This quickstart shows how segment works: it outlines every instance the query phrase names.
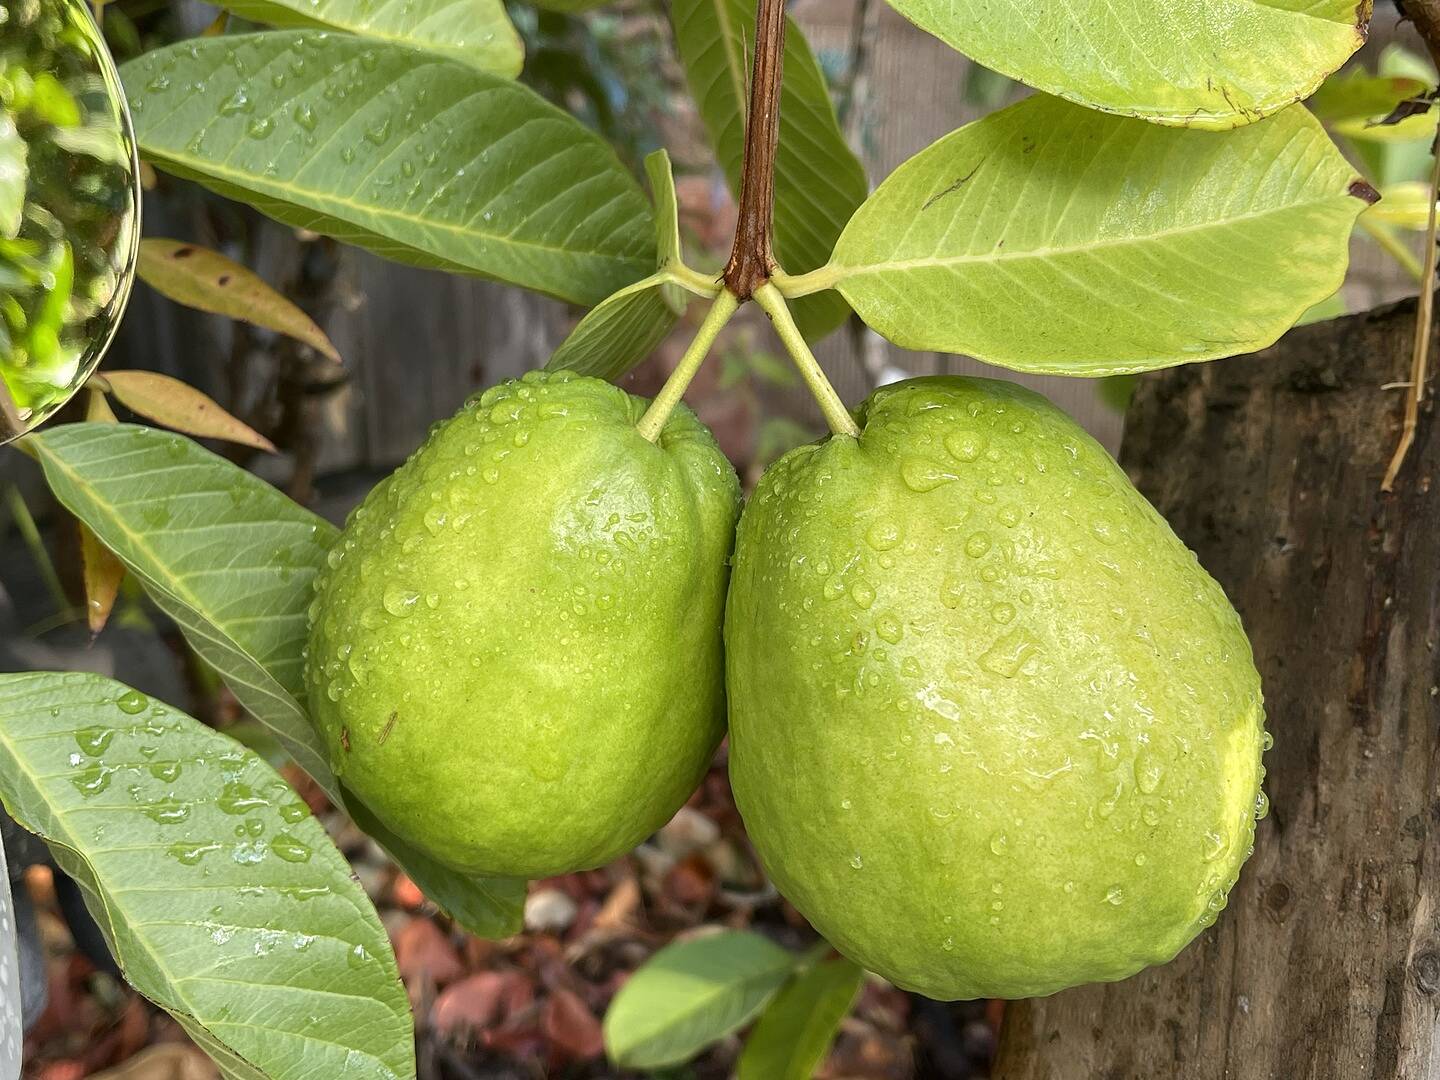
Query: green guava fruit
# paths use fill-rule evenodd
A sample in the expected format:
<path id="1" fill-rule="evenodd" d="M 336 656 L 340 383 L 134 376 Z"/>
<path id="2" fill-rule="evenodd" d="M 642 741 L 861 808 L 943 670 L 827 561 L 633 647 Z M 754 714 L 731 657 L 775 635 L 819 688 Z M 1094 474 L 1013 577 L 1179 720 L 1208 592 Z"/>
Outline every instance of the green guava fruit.
<path id="1" fill-rule="evenodd" d="M 990 379 L 920 378 L 878 390 L 857 412 L 863 434 L 794 449 L 766 472 L 739 525 L 725 629 L 732 785 L 747 830 L 776 886 L 841 952 L 900 986 L 939 999 L 1039 997 L 1079 983 L 1119 979 L 1172 957 L 1217 916 L 1250 848 L 1260 795 L 1264 733 L 1260 684 L 1240 622 L 1223 593 L 1108 455 L 1067 416 L 1034 393 Z"/>
<path id="2" fill-rule="evenodd" d="M 474 397 L 355 510 L 317 583 L 305 672 L 314 719 L 343 783 L 391 830 L 456 870 L 491 875 L 535 878 L 601 865 L 629 850 L 673 816 L 701 779 L 725 728 L 721 620 L 739 496 L 737 476 L 707 431 L 683 405 L 672 414 L 654 445 L 634 428 L 647 403 L 595 378 L 533 372 Z"/>

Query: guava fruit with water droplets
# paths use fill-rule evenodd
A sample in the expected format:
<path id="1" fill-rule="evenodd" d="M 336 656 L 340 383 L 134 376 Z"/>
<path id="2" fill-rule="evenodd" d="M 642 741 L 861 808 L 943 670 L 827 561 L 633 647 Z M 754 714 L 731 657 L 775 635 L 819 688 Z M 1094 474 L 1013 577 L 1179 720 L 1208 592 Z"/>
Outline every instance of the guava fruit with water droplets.
<path id="1" fill-rule="evenodd" d="M 1039 996 L 1085 982 L 1119 979 L 1172 957 L 1217 916 L 1250 848 L 1260 794 L 1263 717 L 1260 684 L 1240 622 L 1221 590 L 1100 446 L 1043 397 L 1009 384 L 980 379 L 925 377 L 878 390 L 857 412 L 863 434 L 794 449 L 766 472 L 739 525 L 726 620 L 731 780 L 747 830 L 780 891 L 843 953 L 901 986 L 940 999 Z"/>
<path id="2" fill-rule="evenodd" d="M 665 822 L 695 789 L 724 728 L 721 620 L 739 495 L 737 477 L 706 429 L 681 406 L 653 445 L 634 429 L 647 403 L 597 379 L 537 372 L 488 390 L 434 430 L 421 448 L 357 508 L 318 579 L 305 676 L 315 721 L 341 780 L 392 830 L 453 868 L 485 875 L 538 877 L 598 866 L 627 851 Z"/>

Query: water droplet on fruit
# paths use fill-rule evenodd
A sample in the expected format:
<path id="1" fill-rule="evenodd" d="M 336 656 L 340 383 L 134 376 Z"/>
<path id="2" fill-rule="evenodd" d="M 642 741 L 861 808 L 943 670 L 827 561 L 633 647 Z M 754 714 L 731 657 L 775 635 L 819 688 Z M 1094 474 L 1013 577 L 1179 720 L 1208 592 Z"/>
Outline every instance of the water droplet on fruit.
<path id="1" fill-rule="evenodd" d="M 989 848 L 992 854 L 999 856 L 1005 855 L 1008 848 L 1008 838 L 1004 832 L 997 832 L 990 837 L 989 844 Z"/>
<path id="2" fill-rule="evenodd" d="M 849 861 L 850 866 L 854 869 L 858 870 L 862 868 L 863 862 L 861 855 L 856 852 Z"/>
<path id="3" fill-rule="evenodd" d="M 987 670 L 1006 678 L 1013 678 L 1030 659 L 1040 651 L 1040 645 L 1025 629 L 1019 628 L 1001 637 L 979 658 L 978 663 Z"/>
<path id="4" fill-rule="evenodd" d="M 1154 754 L 1148 751 L 1141 751 L 1135 759 L 1134 768 L 1137 787 L 1143 794 L 1153 794 L 1159 786 L 1164 770 L 1164 765 Z"/>
<path id="5" fill-rule="evenodd" d="M 1118 906 L 1124 902 L 1124 890 L 1119 884 L 1110 886 L 1105 895 L 1105 901 L 1111 905 Z"/>
<path id="6" fill-rule="evenodd" d="M 1272 734 L 1268 731 L 1264 731 L 1262 735 L 1262 752 L 1267 752 L 1273 748 L 1274 744 L 1274 739 Z"/>
<path id="7" fill-rule="evenodd" d="M 901 534 L 899 528 L 893 522 L 881 521 L 872 525 L 866 534 L 866 541 L 871 548 L 877 551 L 884 551 L 892 549 L 899 543 Z"/>
<path id="8" fill-rule="evenodd" d="M 852 599 L 861 609 L 868 609 L 872 604 L 875 598 L 874 589 L 864 581 L 858 581 L 850 590 Z"/>
<path id="9" fill-rule="evenodd" d="M 382 600 L 383 607 L 389 614 L 398 618 L 404 618 L 412 614 L 415 604 L 420 598 L 420 594 L 414 590 L 394 583 L 387 585 L 383 593 Z"/>
<path id="10" fill-rule="evenodd" d="M 825 583 L 822 589 L 822 594 L 826 600 L 835 600 L 844 594 L 846 590 L 844 580 L 838 574 L 828 579 Z"/>
<path id="11" fill-rule="evenodd" d="M 1016 610 L 1014 606 L 1006 602 L 1000 602 L 993 605 L 991 609 L 991 615 L 993 620 L 997 623 L 1004 625 L 1010 623 L 1015 618 Z"/>
<path id="12" fill-rule="evenodd" d="M 965 553 L 972 558 L 981 558 L 990 550 L 991 541 L 988 535 L 982 532 L 978 532 L 971 535 L 965 543 Z"/>
<path id="13" fill-rule="evenodd" d="M 906 486 L 917 493 L 925 493 L 958 479 L 955 474 L 946 470 L 934 462 L 921 458 L 911 458 L 903 462 L 901 468 L 902 479 Z"/>
<path id="14" fill-rule="evenodd" d="M 949 435 L 944 441 L 945 449 L 957 460 L 968 463 L 977 460 L 981 452 L 982 447 L 979 439 L 975 434 L 968 432 L 957 432 Z"/>
<path id="15" fill-rule="evenodd" d="M 1262 820 L 1268 815 L 1270 806 L 1269 799 L 1263 790 L 1257 793 L 1254 812 L 1256 820 Z"/>
<path id="16" fill-rule="evenodd" d="M 1208 862 L 1216 860 L 1227 850 L 1228 844 L 1222 834 L 1214 831 L 1209 831 L 1204 834 L 1202 850 L 1204 861 Z"/>
<path id="17" fill-rule="evenodd" d="M 892 615 L 887 614 L 882 616 L 877 620 L 875 628 L 878 636 L 892 644 L 900 642 L 903 636 L 903 629 L 899 621 Z"/>

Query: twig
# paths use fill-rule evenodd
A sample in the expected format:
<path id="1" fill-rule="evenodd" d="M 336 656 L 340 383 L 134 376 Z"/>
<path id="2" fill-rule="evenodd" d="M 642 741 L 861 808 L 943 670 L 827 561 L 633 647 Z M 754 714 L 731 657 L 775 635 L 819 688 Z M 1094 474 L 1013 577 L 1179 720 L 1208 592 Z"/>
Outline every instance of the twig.
<path id="1" fill-rule="evenodd" d="M 1411 386 L 1407 392 L 1401 436 L 1381 484 L 1381 491 L 1392 492 L 1396 478 L 1414 441 L 1419 417 L 1419 408 L 1424 399 L 1429 347 L 1433 329 L 1433 308 L 1437 254 L 1437 198 L 1440 194 L 1440 155 L 1432 144 L 1433 165 L 1429 188 L 1429 203 L 1424 265 L 1417 307 L 1416 326 L 1412 355 Z"/>
<path id="2" fill-rule="evenodd" d="M 749 299 L 757 287 L 766 282 L 775 266 L 771 237 L 774 203 L 774 171 L 779 129 L 779 114 L 785 32 L 785 0 L 758 0 L 754 57 L 746 129 L 737 225 L 731 254 L 722 278 L 729 290 L 741 302 Z"/>

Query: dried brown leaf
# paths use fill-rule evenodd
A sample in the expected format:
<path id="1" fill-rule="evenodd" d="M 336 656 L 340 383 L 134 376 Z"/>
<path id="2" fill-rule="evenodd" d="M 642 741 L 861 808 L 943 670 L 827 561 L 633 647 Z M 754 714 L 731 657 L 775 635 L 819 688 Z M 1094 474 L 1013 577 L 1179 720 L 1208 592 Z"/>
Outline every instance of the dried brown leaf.
<path id="1" fill-rule="evenodd" d="M 136 413 L 165 426 L 195 436 L 222 439 L 274 453 L 276 448 L 268 439 L 228 413 L 209 397 L 180 380 L 159 373 L 127 370 L 103 372 L 104 380 L 117 400 Z"/>

